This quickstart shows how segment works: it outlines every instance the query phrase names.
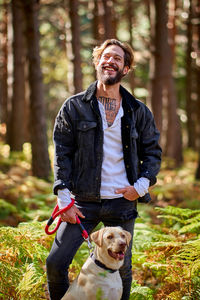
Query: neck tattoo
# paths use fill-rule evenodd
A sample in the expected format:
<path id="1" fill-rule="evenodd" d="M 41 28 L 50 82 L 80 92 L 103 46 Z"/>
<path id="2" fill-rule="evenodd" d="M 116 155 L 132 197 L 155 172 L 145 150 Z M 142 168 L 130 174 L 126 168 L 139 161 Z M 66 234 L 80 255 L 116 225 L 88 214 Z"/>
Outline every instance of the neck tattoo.
<path id="1" fill-rule="evenodd" d="M 108 98 L 103 96 L 99 96 L 98 99 L 99 103 L 100 101 L 104 106 L 106 117 L 107 122 L 109 127 L 112 125 L 114 121 L 119 109 L 120 103 L 118 103 L 116 99 L 112 98 Z"/>
<path id="2" fill-rule="evenodd" d="M 108 98 L 101 96 L 99 96 L 98 101 L 99 101 L 103 104 L 106 111 L 108 110 L 111 111 L 115 111 L 116 109 L 116 99 Z"/>

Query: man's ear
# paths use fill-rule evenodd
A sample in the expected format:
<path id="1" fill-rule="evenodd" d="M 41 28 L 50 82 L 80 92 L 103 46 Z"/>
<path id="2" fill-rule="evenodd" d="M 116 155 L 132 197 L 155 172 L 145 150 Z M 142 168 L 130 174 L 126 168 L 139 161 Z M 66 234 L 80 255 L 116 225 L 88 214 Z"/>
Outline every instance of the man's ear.
<path id="1" fill-rule="evenodd" d="M 99 64 L 101 57 L 99 56 L 95 64 L 95 69 L 96 71 Z"/>
<path id="2" fill-rule="evenodd" d="M 103 243 L 103 235 L 105 228 L 103 228 L 95 232 L 93 232 L 90 236 L 91 240 L 95 242 L 97 246 L 101 247 Z"/>
<path id="3" fill-rule="evenodd" d="M 123 70 L 123 75 L 125 76 L 129 71 L 129 67 L 127 66 L 125 66 Z"/>

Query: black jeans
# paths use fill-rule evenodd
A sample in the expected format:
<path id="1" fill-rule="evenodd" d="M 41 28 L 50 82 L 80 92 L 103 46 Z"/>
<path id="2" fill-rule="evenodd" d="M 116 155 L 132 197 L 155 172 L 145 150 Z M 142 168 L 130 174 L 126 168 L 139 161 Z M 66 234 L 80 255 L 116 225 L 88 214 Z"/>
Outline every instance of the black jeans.
<path id="1" fill-rule="evenodd" d="M 68 274 L 68 270 L 73 258 L 83 241 L 79 225 L 62 222 L 58 230 L 51 250 L 46 262 L 47 272 L 48 288 L 51 300 L 60 300 L 67 290 L 69 286 Z M 80 209 L 85 216 L 81 221 L 86 230 L 90 234 L 95 227 L 101 222 L 106 226 L 119 226 L 128 231 L 133 235 L 134 224 L 137 216 L 136 203 L 127 200 L 123 198 L 118 198 L 114 199 L 102 200 L 101 203 L 89 202 L 76 202 L 77 207 Z M 123 285 L 123 294 L 121 300 L 129 300 L 132 278 L 132 268 L 131 263 L 132 251 L 131 253 L 132 245 L 132 239 L 126 254 L 124 264 L 120 269 L 120 273 Z"/>

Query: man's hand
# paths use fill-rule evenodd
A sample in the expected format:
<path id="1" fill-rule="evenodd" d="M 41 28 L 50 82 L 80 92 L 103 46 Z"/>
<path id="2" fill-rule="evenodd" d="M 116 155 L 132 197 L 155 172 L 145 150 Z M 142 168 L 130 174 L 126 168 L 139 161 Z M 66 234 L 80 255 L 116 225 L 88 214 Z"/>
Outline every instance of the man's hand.
<path id="1" fill-rule="evenodd" d="M 70 208 L 70 209 L 61 214 L 61 220 L 65 222 L 68 222 L 74 224 L 76 223 L 76 215 L 82 218 L 86 218 L 85 217 L 78 208 L 74 205 Z"/>
<path id="2" fill-rule="evenodd" d="M 133 201 L 137 199 L 138 197 L 139 199 L 139 195 L 133 186 L 126 186 L 128 187 L 121 188 L 116 190 L 115 193 L 118 194 L 123 194 L 123 197 L 128 200 L 131 201 Z"/>

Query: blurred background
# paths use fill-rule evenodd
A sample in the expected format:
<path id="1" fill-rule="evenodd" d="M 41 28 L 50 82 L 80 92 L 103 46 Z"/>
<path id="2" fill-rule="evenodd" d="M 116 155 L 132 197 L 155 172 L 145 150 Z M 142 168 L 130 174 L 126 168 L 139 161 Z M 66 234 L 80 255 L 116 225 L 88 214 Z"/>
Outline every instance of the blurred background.
<path id="1" fill-rule="evenodd" d="M 124 78 L 122 84 L 141 101 L 145 103 L 152 111 L 161 134 L 160 142 L 163 149 L 163 160 L 157 183 L 151 191 L 152 203 L 138 205 L 139 215 L 135 227 L 133 250 L 133 281 L 130 300 L 200 300 L 200 0 L 194 0 L 25 0 L 0 0 L 0 236 L 1 244 L 0 267 L 0 300 L 19 300 L 49 299 L 46 284 L 45 261 L 50 249 L 54 236 L 46 236 L 44 228 L 56 202 L 56 197 L 52 194 L 53 170 L 53 155 L 52 134 L 55 117 L 66 98 L 87 88 L 90 83 L 96 79 L 95 71 L 92 63 L 92 52 L 94 47 L 109 38 L 116 38 L 131 45 L 134 49 L 135 63 L 134 71 Z M 70 269 L 70 281 L 75 278 L 88 255 L 87 246 L 85 242 L 74 259 Z"/>
<path id="2" fill-rule="evenodd" d="M 16 0 L 1 0 L 0 23 L 0 108 L 1 140 L 9 145 L 10 151 L 21 151 L 25 142 L 31 143 L 32 155 L 32 174 L 47 179 L 50 173 L 48 146 L 51 142 L 52 132 L 55 117 L 61 105 L 67 97 L 87 88 L 90 83 L 96 79 L 91 57 L 93 48 L 108 38 L 115 38 L 128 43 L 133 47 L 135 55 L 135 70 L 124 79 L 123 85 L 138 98 L 149 106 L 153 113 L 158 127 L 161 133 L 161 140 L 164 156 L 170 159 L 171 166 L 178 167 L 183 163 L 183 151 L 189 148 L 199 153 L 200 147 L 200 4 L 198 0 L 162 0 L 158 1 L 148 0 L 143 1 L 131 0 L 55 0 L 30 1 Z M 195 174 L 199 179 L 200 175 L 199 168 Z"/>

